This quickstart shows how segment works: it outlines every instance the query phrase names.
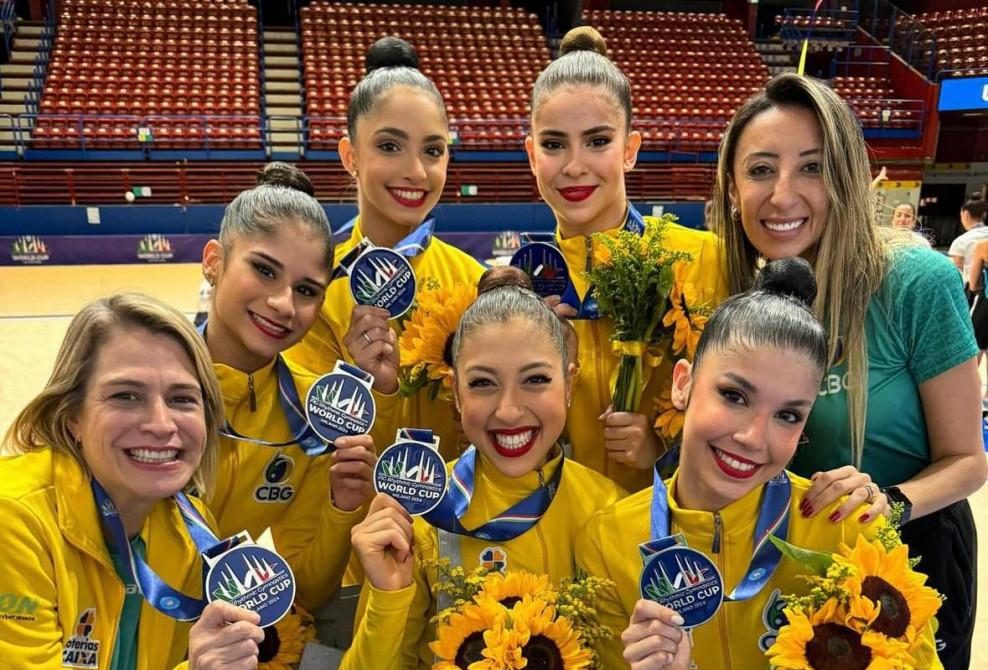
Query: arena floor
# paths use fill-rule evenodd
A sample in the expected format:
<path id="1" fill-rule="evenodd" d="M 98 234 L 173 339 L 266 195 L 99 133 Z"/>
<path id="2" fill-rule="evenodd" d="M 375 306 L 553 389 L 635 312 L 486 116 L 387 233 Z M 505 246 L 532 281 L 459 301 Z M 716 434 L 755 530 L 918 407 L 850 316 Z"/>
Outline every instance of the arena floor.
<path id="1" fill-rule="evenodd" d="M 116 290 L 137 290 L 165 301 L 191 315 L 195 311 L 201 274 L 199 264 L 168 264 L 164 265 L 140 265 L 0 267 L 0 353 L 0 432 L 5 432 L 10 422 L 24 403 L 43 386 L 71 315 L 85 302 Z M 988 670 L 988 601 L 988 485 L 971 498 L 981 538 L 978 572 L 982 577 L 978 603 L 978 619 L 971 670 Z"/>

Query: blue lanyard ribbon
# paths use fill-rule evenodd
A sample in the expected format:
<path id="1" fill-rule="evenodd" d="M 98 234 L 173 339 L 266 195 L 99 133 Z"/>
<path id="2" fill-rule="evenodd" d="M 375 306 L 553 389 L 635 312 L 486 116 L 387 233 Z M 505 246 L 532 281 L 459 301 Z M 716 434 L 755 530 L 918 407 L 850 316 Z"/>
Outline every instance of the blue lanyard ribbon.
<path id="1" fill-rule="evenodd" d="M 274 364 L 278 380 L 279 403 L 292 435 L 291 439 L 284 441 L 270 441 L 243 435 L 234 429 L 227 419 L 224 424 L 218 432 L 222 437 L 266 447 L 281 448 L 298 444 L 308 456 L 317 456 L 327 451 L 331 446 L 321 439 L 308 422 L 290 370 L 282 355 L 277 353 Z M 203 322 L 198 328 L 199 333 L 205 338 L 207 322 Z M 361 372 L 361 378 L 366 377 L 366 373 Z"/>
<path id="2" fill-rule="evenodd" d="M 598 301 L 594 295 L 594 287 L 590 286 L 581 301 L 573 282 L 571 273 L 571 278 L 566 290 L 561 297 L 562 302 L 568 304 L 578 311 L 575 319 L 586 320 L 596 320 L 601 318 Z M 629 202 L 627 216 L 621 229 L 634 233 L 639 236 L 644 234 L 646 227 L 645 221 L 634 205 Z M 532 241 L 541 241 L 556 245 L 555 235 L 551 235 L 547 239 L 538 234 L 530 234 L 526 237 Z M 588 271 L 590 262 L 588 258 Z"/>
<path id="3" fill-rule="evenodd" d="M 786 472 L 782 471 L 779 475 L 768 481 L 763 488 L 761 503 L 753 540 L 754 548 L 752 558 L 744 577 L 731 593 L 725 596 L 726 601 L 744 601 L 757 595 L 772 576 L 783 556 L 769 539 L 772 534 L 783 540 L 787 538 L 791 496 L 791 484 Z M 670 517 L 666 489 L 657 466 L 654 470 L 650 526 L 652 539 L 640 546 L 643 559 L 676 544 L 678 536 L 670 536 Z"/>
<path id="4" fill-rule="evenodd" d="M 452 533 L 497 542 L 510 540 L 523 534 L 535 525 L 547 511 L 558 489 L 565 460 L 563 456 L 551 480 L 534 491 L 527 497 L 476 529 L 467 530 L 460 521 L 468 509 L 474 490 L 477 450 L 471 445 L 460 457 L 454 466 L 448 491 L 438 506 L 423 517 L 433 526 Z"/>
<path id="5" fill-rule="evenodd" d="M 392 250 L 409 259 L 421 254 L 430 244 L 434 233 L 435 220 L 430 218 L 421 224 L 407 236 L 395 244 Z M 361 241 L 342 258 L 332 275 L 331 281 L 341 278 L 348 275 L 352 266 L 362 253 L 374 246 L 369 238 L 364 237 Z M 353 219 L 337 233 L 338 235 L 353 228 L 357 219 Z"/>
<path id="6" fill-rule="evenodd" d="M 140 555 L 133 551 L 116 507 L 105 490 L 96 479 L 92 477 L 91 486 L 99 513 L 113 550 L 121 557 L 122 566 L 128 575 L 127 583 L 136 584 L 144 598 L 161 613 L 180 621 L 192 621 L 199 617 L 206 603 L 204 599 L 191 597 L 167 585 L 153 570 Z M 183 493 L 179 492 L 174 497 L 189 534 L 200 554 L 213 555 L 227 548 L 227 543 L 218 541 L 205 520 Z"/>

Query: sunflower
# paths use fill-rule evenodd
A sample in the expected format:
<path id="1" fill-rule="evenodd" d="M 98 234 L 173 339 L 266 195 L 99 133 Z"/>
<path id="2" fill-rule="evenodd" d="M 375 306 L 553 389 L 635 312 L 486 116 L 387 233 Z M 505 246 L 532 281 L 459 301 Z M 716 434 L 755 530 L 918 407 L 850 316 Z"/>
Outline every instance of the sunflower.
<path id="1" fill-rule="evenodd" d="M 515 605 L 511 612 L 512 627 L 521 634 L 522 647 L 521 652 L 527 664 L 522 667 L 542 668 L 549 670 L 580 670 L 589 666 L 593 658 L 592 652 L 582 647 L 579 633 L 574 630 L 569 620 L 564 617 L 556 617 L 555 606 L 541 599 L 525 596 L 522 601 Z"/>
<path id="2" fill-rule="evenodd" d="M 854 549 L 841 545 L 841 560 L 853 568 L 853 575 L 846 580 L 849 590 L 859 594 L 875 607 L 874 620 L 869 624 L 870 629 L 888 636 L 913 644 L 940 607 L 941 601 L 936 591 L 925 584 L 927 577 L 911 569 L 907 545 L 899 545 L 888 552 L 879 542 L 871 542 L 858 535 Z"/>
<path id="3" fill-rule="evenodd" d="M 658 415 L 655 422 L 654 427 L 662 436 L 668 440 L 674 440 L 682 431 L 685 418 L 685 412 L 676 408 L 671 399 L 671 387 L 663 390 L 661 394 L 656 398 L 656 406 L 658 410 Z"/>
<path id="4" fill-rule="evenodd" d="M 516 571 L 505 574 L 498 572 L 492 572 L 484 580 L 478 598 L 488 598 L 498 603 L 507 609 L 511 609 L 514 605 L 526 596 L 540 597 L 554 601 L 556 596 L 551 592 L 547 575 L 537 575 L 524 571 Z"/>
<path id="5" fill-rule="evenodd" d="M 405 320 L 398 344 L 401 366 L 402 389 L 404 394 L 411 395 L 427 384 L 435 383 L 435 393 L 449 394 L 452 376 L 452 340 L 462 315 L 476 298 L 476 286 L 456 283 L 450 286 L 427 288 L 419 292 L 416 297 L 416 306 L 410 317 Z"/>
<path id="6" fill-rule="evenodd" d="M 300 607 L 294 605 L 291 611 L 274 625 L 264 629 L 265 637 L 259 647 L 258 670 L 292 670 L 300 661 L 306 643 L 316 637 L 312 617 Z"/>
<path id="7" fill-rule="evenodd" d="M 436 654 L 437 660 L 434 670 L 454 670 L 458 669 L 481 670 L 495 670 L 497 659 L 493 659 L 494 665 L 485 664 L 492 659 L 489 653 L 484 652 L 489 649 L 487 632 L 504 626 L 505 611 L 502 607 L 485 602 L 466 604 L 460 611 L 449 616 L 437 629 L 437 640 L 429 644 L 430 649 Z M 495 648 L 499 648 L 502 643 L 499 638 L 491 643 Z"/>
<path id="8" fill-rule="evenodd" d="M 688 358 L 692 359 L 694 355 L 704 326 L 707 320 L 707 316 L 690 310 L 699 307 L 700 303 L 698 293 L 694 284 L 685 280 L 686 265 L 682 263 L 677 263 L 674 268 L 674 282 L 669 297 L 670 308 L 664 317 L 662 322 L 665 327 L 674 326 L 672 349 L 674 353 L 681 353 L 685 348 Z"/>
<path id="9" fill-rule="evenodd" d="M 785 613 L 789 623 L 782 627 L 774 644 L 768 651 L 772 667 L 781 670 L 911 670 L 914 666 L 906 644 L 872 631 L 862 631 L 844 606 L 833 598 L 808 615 L 802 610 L 786 608 Z"/>

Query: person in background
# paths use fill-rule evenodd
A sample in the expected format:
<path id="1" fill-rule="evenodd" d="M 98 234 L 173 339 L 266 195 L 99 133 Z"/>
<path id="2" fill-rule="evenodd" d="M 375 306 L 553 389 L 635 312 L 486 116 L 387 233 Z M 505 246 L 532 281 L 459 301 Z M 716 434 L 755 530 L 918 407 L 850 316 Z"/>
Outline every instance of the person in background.
<path id="1" fill-rule="evenodd" d="M 948 252 L 950 258 L 961 272 L 965 282 L 968 277 L 974 245 L 982 239 L 988 239 L 988 228 L 985 224 L 985 216 L 988 211 L 988 202 L 978 198 L 971 198 L 962 205 L 960 212 L 960 220 L 965 232 L 958 236 L 950 245 Z"/>

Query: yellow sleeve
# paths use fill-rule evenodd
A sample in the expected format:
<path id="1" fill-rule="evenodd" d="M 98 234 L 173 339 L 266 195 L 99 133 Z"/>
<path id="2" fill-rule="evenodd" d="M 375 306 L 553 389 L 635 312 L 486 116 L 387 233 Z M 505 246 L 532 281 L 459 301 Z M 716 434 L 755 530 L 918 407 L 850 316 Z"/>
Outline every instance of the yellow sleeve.
<path id="1" fill-rule="evenodd" d="M 376 413 L 373 425 L 370 432 L 377 454 L 381 453 L 394 443 L 397 429 L 403 426 L 398 425 L 401 407 L 404 401 L 397 391 L 391 394 L 383 394 L 373 389 L 373 395 L 376 407 Z"/>
<path id="2" fill-rule="evenodd" d="M 298 343 L 283 353 L 284 357 L 289 361 L 317 375 L 325 374 L 331 371 L 337 360 L 344 359 L 343 347 L 336 339 L 325 313 L 326 307 L 324 306 L 310 329 Z"/>
<path id="3" fill-rule="evenodd" d="M 346 653 L 340 666 L 340 670 L 399 670 L 401 666 L 401 652 L 402 632 L 417 588 L 414 584 L 396 591 L 379 591 L 369 584 L 365 587 L 366 593 L 366 608 L 356 630 L 352 644 Z"/>
<path id="4" fill-rule="evenodd" d="M 625 612 L 616 588 L 612 586 L 601 590 L 596 601 L 599 622 L 611 631 L 612 636 L 598 642 L 596 648 L 599 666 L 611 670 L 616 670 L 628 667 L 623 657 L 623 644 L 620 638 L 621 633 L 628 625 L 631 613 Z M 605 579 L 613 579 L 605 558 L 600 530 L 605 522 L 598 512 L 590 520 L 576 535 L 575 544 L 575 558 L 578 568 L 590 575 Z"/>
<path id="5" fill-rule="evenodd" d="M 422 564 L 423 558 L 436 558 L 435 531 L 421 520 L 416 520 L 414 525 L 415 555 L 415 566 L 413 573 L 414 584 L 408 587 L 411 592 L 411 600 L 405 617 L 400 646 L 400 667 L 409 670 L 417 670 L 420 666 L 419 651 L 428 627 L 428 622 L 434 614 L 433 601 L 427 573 Z M 365 581 L 362 587 L 355 617 L 355 640 L 358 635 L 371 605 L 371 585 Z"/>
<path id="6" fill-rule="evenodd" d="M 297 583 L 297 601 L 307 610 L 314 611 L 327 602 L 336 592 L 341 584 L 350 549 L 350 529 L 365 516 L 366 508 L 362 507 L 350 512 L 341 511 L 331 504 L 329 482 L 330 454 L 325 454 L 310 460 L 306 474 L 286 512 L 272 530 L 275 546 L 292 567 Z"/>
<path id="7" fill-rule="evenodd" d="M 62 542 L 62 538 L 52 538 L 45 526 L 30 509 L 18 501 L 0 498 L 0 542 L 4 555 L 4 568 L 0 573 L 0 593 L 2 597 L 0 613 L 0 657 L 6 667 L 48 670 L 62 667 L 63 634 L 57 617 L 58 595 L 52 554 L 48 548 L 55 542 Z"/>

